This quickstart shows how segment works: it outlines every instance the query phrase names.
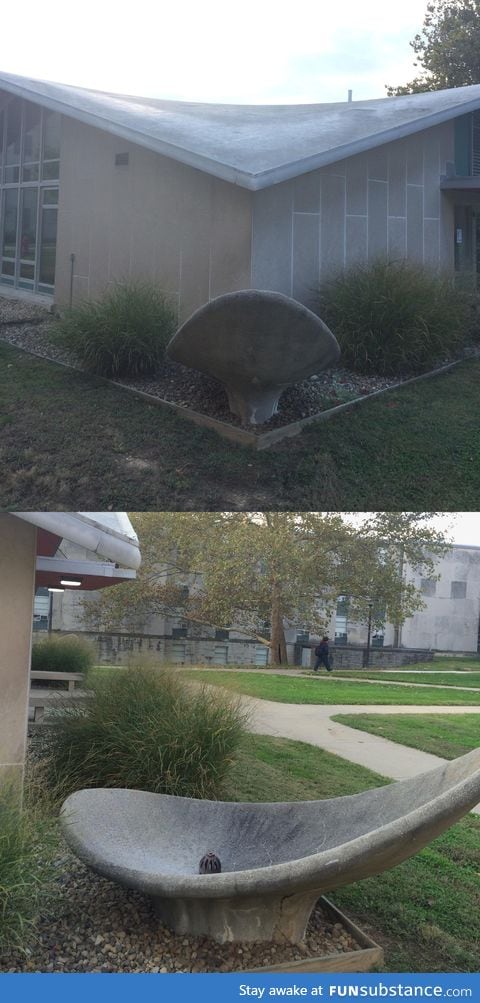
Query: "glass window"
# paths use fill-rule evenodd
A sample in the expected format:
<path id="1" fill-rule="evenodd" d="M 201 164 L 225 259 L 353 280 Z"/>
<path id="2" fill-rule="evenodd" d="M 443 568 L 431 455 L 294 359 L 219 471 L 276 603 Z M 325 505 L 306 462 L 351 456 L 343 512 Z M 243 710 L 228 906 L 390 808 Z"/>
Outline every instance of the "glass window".
<path id="1" fill-rule="evenodd" d="M 59 178 L 60 134 L 60 114 L 55 112 L 45 112 L 44 119 L 43 163 L 42 170 L 42 180 L 54 180 Z"/>
<path id="2" fill-rule="evenodd" d="M 43 205 L 57 205 L 59 193 L 58 188 L 52 189 L 43 189 Z"/>
<path id="3" fill-rule="evenodd" d="M 429 579 L 421 579 L 421 591 L 423 595 L 433 597 L 436 593 L 436 581 Z"/>
<path id="4" fill-rule="evenodd" d="M 18 193 L 18 189 L 8 189 L 4 191 L 2 255 L 5 258 L 15 259 L 16 255 L 17 215 Z M 6 274 L 13 274 L 10 270 Z"/>
<path id="5" fill-rule="evenodd" d="M 59 160 L 44 162 L 42 168 L 42 180 L 50 181 L 59 179 Z"/>
<path id="6" fill-rule="evenodd" d="M 21 128 L 21 103 L 16 98 L 7 105 L 6 147 L 5 156 L 5 183 L 11 183 L 18 182 L 19 178 L 20 150 Z"/>
<path id="7" fill-rule="evenodd" d="M 4 128 L 5 114 L 3 108 L 0 112 L 0 185 L 2 182 L 2 176 L 3 154 L 3 142 Z"/>
<path id="8" fill-rule="evenodd" d="M 187 635 L 187 628 L 185 627 L 179 627 L 175 628 L 172 628 L 172 638 L 177 638 L 186 637 Z"/>
<path id="9" fill-rule="evenodd" d="M 456 599 L 466 599 L 466 581 L 451 581 L 451 598 Z"/>
<path id="10" fill-rule="evenodd" d="M 37 188 L 31 189 L 23 189 L 22 194 L 21 229 L 20 234 L 20 258 L 24 261 L 34 261 L 35 257 L 37 218 Z"/>
<path id="11" fill-rule="evenodd" d="M 56 112 L 45 112 L 44 127 L 44 139 L 43 160 L 59 159 L 60 153 L 60 115 Z"/>
<path id="12" fill-rule="evenodd" d="M 42 209 L 41 240 L 40 255 L 39 278 L 40 283 L 44 285 L 54 286 L 55 274 L 56 240 L 57 228 L 57 209 L 48 207 Z"/>
<path id="13" fill-rule="evenodd" d="M 24 136 L 23 159 L 24 164 L 38 163 L 40 159 L 41 131 L 41 110 L 38 106 L 27 103 L 25 107 L 25 115 Z"/>
<path id="14" fill-rule="evenodd" d="M 472 115 L 473 126 L 472 131 L 472 174 L 476 176 L 480 175 L 480 116 L 477 110 Z"/>
<path id="15" fill-rule="evenodd" d="M 57 226 L 58 187 L 61 115 L 44 110 L 33 102 L 7 97 L 0 100 L 0 283 L 36 290 L 52 295 L 54 287 Z M 47 179 L 48 186 L 41 187 L 41 178 Z"/>
<path id="16" fill-rule="evenodd" d="M 18 282 L 19 287 L 28 289 L 32 289 L 34 280 L 34 273 L 35 271 L 33 263 L 32 265 L 21 263 L 20 268 L 20 278 Z"/>

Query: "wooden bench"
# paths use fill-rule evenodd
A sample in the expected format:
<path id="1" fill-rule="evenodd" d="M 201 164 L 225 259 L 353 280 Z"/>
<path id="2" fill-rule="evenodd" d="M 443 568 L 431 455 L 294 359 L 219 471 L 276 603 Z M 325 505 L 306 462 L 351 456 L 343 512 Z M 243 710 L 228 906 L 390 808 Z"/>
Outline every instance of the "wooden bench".
<path id="1" fill-rule="evenodd" d="M 31 680 L 46 682 L 46 688 L 31 689 L 29 696 L 29 720 L 38 723 L 42 721 L 47 707 L 68 703 L 77 697 L 84 697 L 84 692 L 76 689 L 76 683 L 81 684 L 84 678 L 82 673 L 54 672 L 35 670 L 30 673 Z M 48 688 L 48 682 L 61 681 L 69 683 L 67 690 Z"/>
<path id="2" fill-rule="evenodd" d="M 68 681 L 68 691 L 71 692 L 75 689 L 75 684 L 83 682 L 83 673 L 56 672 L 42 671 L 37 670 L 35 671 L 31 671 L 30 676 L 31 680 L 40 681 L 47 683 L 51 681 Z"/>

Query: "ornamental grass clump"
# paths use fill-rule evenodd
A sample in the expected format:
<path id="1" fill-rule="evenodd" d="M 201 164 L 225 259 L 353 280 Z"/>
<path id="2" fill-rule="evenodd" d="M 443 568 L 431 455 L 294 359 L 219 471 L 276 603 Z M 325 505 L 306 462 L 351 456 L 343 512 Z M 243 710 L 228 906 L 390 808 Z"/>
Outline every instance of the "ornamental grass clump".
<path id="1" fill-rule="evenodd" d="M 360 373 L 404 377 L 416 375 L 443 363 L 461 351 L 470 332 L 472 321 L 471 305 L 465 293 L 455 287 L 453 280 L 439 275 L 417 264 L 379 260 L 371 264 L 357 266 L 324 282 L 316 296 L 316 308 L 320 316 L 331 328 L 341 346 L 342 364 Z"/>
<path id="2" fill-rule="evenodd" d="M 246 716 L 237 699 L 181 681 L 174 672 L 136 665 L 124 670 L 119 670 L 103 675 L 93 673 L 86 683 L 91 695 L 69 707 L 55 712 L 55 722 L 45 739 L 46 764 L 51 785 L 66 795 L 81 788 L 108 787 L 136 789 L 181 796 L 215 799 L 244 735 Z"/>
<path id="3" fill-rule="evenodd" d="M 56 322 L 50 333 L 51 340 L 72 353 L 88 372 L 110 378 L 129 377 L 133 378 L 155 374 L 164 359 L 165 349 L 175 330 L 176 320 L 173 308 L 162 294 L 152 283 L 130 281 L 123 284 L 118 283 L 98 300 L 86 301 L 66 311 Z"/>
<path id="4" fill-rule="evenodd" d="M 52 863 L 53 823 L 44 816 L 37 805 L 25 804 L 21 811 L 19 791 L 8 786 L 0 791 L 0 957 L 7 949 L 25 950 L 32 937 L 45 885 L 51 873 Z"/>
<path id="5" fill-rule="evenodd" d="M 35 671 L 81 673 L 85 673 L 94 665 L 94 651 L 88 642 L 75 636 L 64 636 L 52 635 L 33 644 L 32 649 L 31 668 Z"/>

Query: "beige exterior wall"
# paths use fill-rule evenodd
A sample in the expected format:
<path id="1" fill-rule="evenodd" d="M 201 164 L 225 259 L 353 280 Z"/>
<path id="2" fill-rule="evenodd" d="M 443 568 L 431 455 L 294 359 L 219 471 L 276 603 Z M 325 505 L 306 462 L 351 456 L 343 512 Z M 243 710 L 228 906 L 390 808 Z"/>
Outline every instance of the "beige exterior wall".
<path id="1" fill-rule="evenodd" d="M 213 297 L 232 290 L 251 287 L 251 193 L 104 132 L 65 117 L 62 122 L 61 166 L 55 298 L 61 305 L 69 302 L 71 255 L 75 254 L 73 288 L 74 300 L 95 297 L 111 282 L 130 277 L 138 277 L 155 281 L 162 290 L 174 298 L 181 320 Z M 115 166 L 116 153 L 129 153 L 129 166 Z"/>
<path id="2" fill-rule="evenodd" d="M 8 514 L 0 514 L 0 736 L 0 785 L 13 781 L 20 789 L 23 779 L 27 729 L 29 682 L 36 551 L 36 531 L 34 527 Z"/>
<path id="3" fill-rule="evenodd" d="M 312 301 L 312 289 L 326 276 L 361 261 L 369 261 L 381 256 L 421 262 L 436 268 L 454 270 L 454 229 L 452 204 L 440 191 L 440 176 L 446 173 L 447 163 L 453 161 L 454 123 L 450 122 L 337 163 L 257 193 L 254 197 L 252 271 L 252 286 L 286 293 L 307 304 Z"/>
<path id="4" fill-rule="evenodd" d="M 454 157 L 454 125 L 453 121 L 266 189 L 252 193 L 69 118 L 63 118 L 56 280 L 56 302 L 65 304 L 69 300 L 71 257 L 74 253 L 73 300 L 97 296 L 111 282 L 130 277 L 149 278 L 174 299 L 181 321 L 210 299 L 228 291 L 249 287 L 281 291 L 307 304 L 312 301 L 312 289 L 329 273 L 384 255 L 394 259 L 405 258 L 450 271 L 454 270 L 454 232 L 453 201 L 440 192 L 439 181 Z M 129 153 L 129 166 L 115 166 L 116 153 Z"/>

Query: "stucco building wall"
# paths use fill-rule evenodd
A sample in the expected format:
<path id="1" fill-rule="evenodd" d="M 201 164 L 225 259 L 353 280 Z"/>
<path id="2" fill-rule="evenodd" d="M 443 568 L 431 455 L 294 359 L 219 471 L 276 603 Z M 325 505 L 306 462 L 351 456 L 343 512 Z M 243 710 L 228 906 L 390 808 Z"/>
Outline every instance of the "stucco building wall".
<path id="1" fill-rule="evenodd" d="M 23 776 L 27 729 L 30 670 L 31 637 L 34 591 L 36 548 L 36 528 L 8 514 L 0 516 L 0 553 L 1 557 L 0 574 L 0 636 L 2 640 L 0 667 L 0 785 L 13 783 L 21 791 Z"/>
<path id="2" fill-rule="evenodd" d="M 73 300 L 95 297 L 112 281 L 133 278 L 152 280 L 177 303 L 180 321 L 210 299 L 225 292 L 250 287 L 251 221 L 251 193 L 240 188 L 65 116 L 62 121 L 60 184 L 55 300 L 61 304 L 69 303 L 71 254 L 75 255 L 73 275 Z M 115 155 L 128 153 L 128 165 L 115 166 Z"/>
<path id="3" fill-rule="evenodd" d="M 250 287 L 284 292 L 309 305 L 313 288 L 327 275 L 356 263 L 381 256 L 423 262 L 436 268 L 453 269 L 453 207 L 447 196 L 440 193 L 439 182 L 453 158 L 454 125 L 453 121 L 254 193 L 64 116 L 62 123 L 60 190 L 55 298 L 58 303 L 69 302 L 71 254 L 75 255 L 73 274 L 73 300 L 97 296 L 110 282 L 133 276 L 152 280 L 177 303 L 180 321 L 208 300 L 226 292 Z M 115 166 L 115 155 L 128 153 L 128 165 Z"/>
<path id="4" fill-rule="evenodd" d="M 440 176 L 447 172 L 447 164 L 454 160 L 454 123 L 450 122 L 342 161 L 254 194 L 252 258 L 252 286 L 283 292 L 309 305 L 312 300 L 312 290 L 323 278 L 361 261 L 366 262 L 382 256 L 397 260 L 405 259 L 452 271 L 454 266 L 453 209 L 448 197 L 440 193 Z"/>
<path id="5" fill-rule="evenodd" d="M 474 547 L 466 548 L 458 546 L 451 549 L 439 562 L 437 568 L 441 578 L 434 584 L 434 595 L 423 594 L 425 608 L 406 621 L 401 632 L 401 644 L 407 646 L 431 647 L 438 650 L 477 652 L 479 643 L 480 617 L 480 548 Z M 421 587 L 421 576 L 415 576 L 414 581 L 417 586 Z M 457 592 L 465 593 L 464 597 Z"/>

